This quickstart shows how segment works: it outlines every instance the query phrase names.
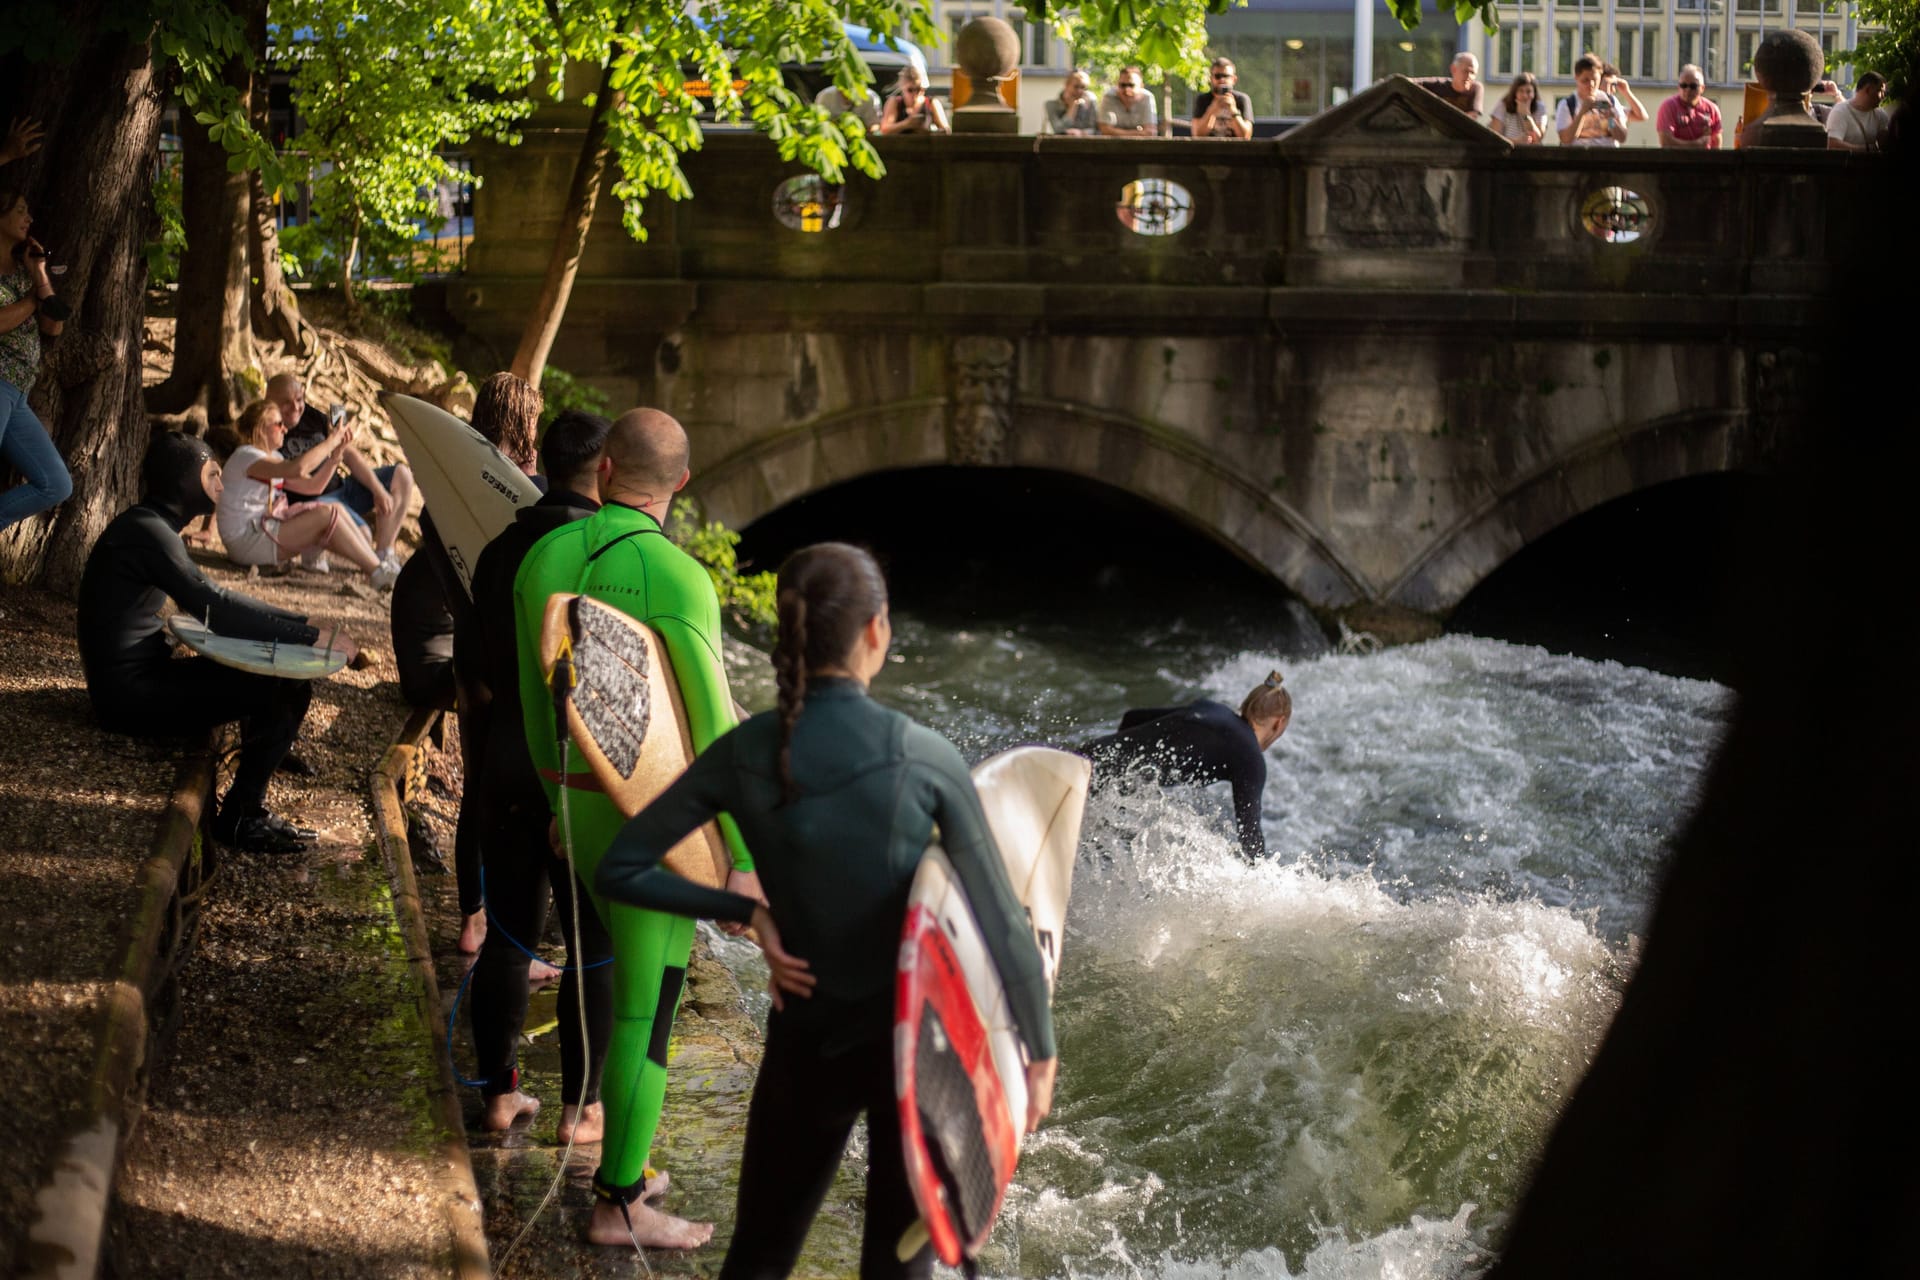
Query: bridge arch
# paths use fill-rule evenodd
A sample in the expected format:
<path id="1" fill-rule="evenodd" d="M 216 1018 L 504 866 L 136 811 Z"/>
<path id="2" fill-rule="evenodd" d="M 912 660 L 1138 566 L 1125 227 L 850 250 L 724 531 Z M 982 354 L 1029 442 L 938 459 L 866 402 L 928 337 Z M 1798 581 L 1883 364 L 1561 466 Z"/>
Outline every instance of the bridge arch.
<path id="1" fill-rule="evenodd" d="M 1742 410 L 1688 412 L 1655 419 L 1630 429 L 1601 436 L 1515 483 L 1455 524 L 1388 588 L 1386 602 L 1430 614 L 1450 611 L 1475 587 L 1520 550 L 1557 527 L 1612 500 L 1671 481 L 1738 470 L 1750 461 L 1754 446 L 1748 413 Z"/>
<path id="2" fill-rule="evenodd" d="M 931 397 L 851 410 L 822 417 L 698 465 L 692 492 L 708 515 L 738 529 L 816 490 L 879 472 L 931 466 L 1023 467 L 1062 472 L 1126 492 L 1200 531 L 1311 604 L 1338 608 L 1370 596 L 1360 576 L 1347 566 L 1306 519 L 1248 476 L 1236 474 L 1194 443 L 1153 424 L 1084 405 L 1023 398 L 994 423 L 998 430 L 955 429 L 949 400 Z"/>

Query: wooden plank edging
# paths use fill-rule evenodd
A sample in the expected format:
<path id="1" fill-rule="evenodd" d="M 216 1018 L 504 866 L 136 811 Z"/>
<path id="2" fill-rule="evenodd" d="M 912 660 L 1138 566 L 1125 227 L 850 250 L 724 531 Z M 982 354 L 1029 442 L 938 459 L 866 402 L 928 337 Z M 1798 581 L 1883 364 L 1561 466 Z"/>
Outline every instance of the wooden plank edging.
<path id="1" fill-rule="evenodd" d="M 85 1095 L 85 1123 L 63 1141 L 35 1197 L 35 1217 L 24 1239 L 19 1275 L 36 1280 L 92 1280 L 100 1271 L 105 1227 L 122 1149 L 138 1118 L 150 1040 L 155 1026 L 151 1005 L 174 974 L 177 960 L 188 950 L 197 921 L 198 899 L 216 864 L 204 828 L 211 813 L 219 730 L 182 762 L 148 857 L 135 874 L 136 906 L 123 931 L 119 970 L 101 995 L 94 1065 Z"/>
<path id="2" fill-rule="evenodd" d="M 443 1135 L 440 1145 L 443 1197 L 453 1241 L 454 1274 L 458 1280 L 491 1280 L 493 1275 L 484 1229 L 481 1202 L 467 1142 L 459 1097 L 440 1015 L 441 997 L 408 844 L 406 816 L 400 800 L 400 789 L 424 739 L 442 714 L 436 710 L 414 710 L 372 774 L 369 783 L 377 836 L 389 873 L 394 914 L 404 942 L 408 966 L 413 976 L 416 1012 L 434 1052 L 437 1082 L 432 1091 Z"/>

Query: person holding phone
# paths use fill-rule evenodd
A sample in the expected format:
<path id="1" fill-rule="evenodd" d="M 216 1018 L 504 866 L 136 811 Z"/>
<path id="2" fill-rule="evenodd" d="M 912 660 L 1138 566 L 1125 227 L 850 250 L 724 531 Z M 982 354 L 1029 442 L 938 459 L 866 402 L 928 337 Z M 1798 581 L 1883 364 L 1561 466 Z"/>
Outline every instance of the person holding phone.
<path id="1" fill-rule="evenodd" d="M 392 561 L 396 575 L 400 564 L 395 544 L 414 490 L 414 476 L 404 463 L 374 468 L 349 438 L 341 459 L 348 473 L 343 478 L 336 467 L 329 470 L 317 499 L 343 507 L 362 531 L 368 534 L 376 556 L 383 562 Z M 269 380 L 265 395 L 278 406 L 286 428 L 286 451 L 290 456 L 303 454 L 339 428 L 348 415 L 344 406 L 334 405 L 324 414 L 306 401 L 306 391 L 298 376 L 284 372 Z M 308 558 L 308 568 L 325 568 L 324 554 Z"/>
<path id="2" fill-rule="evenodd" d="M 1560 100 L 1557 108 L 1555 126 L 1562 145 L 1616 148 L 1623 144 L 1627 139 L 1626 114 L 1619 101 L 1602 89 L 1603 63 L 1591 53 L 1582 56 L 1575 64 L 1576 92 Z"/>
<path id="3" fill-rule="evenodd" d="M 1224 56 L 1213 60 L 1210 70 L 1211 91 L 1196 96 L 1190 123 L 1191 135 L 1196 138 L 1225 138 L 1245 140 L 1252 138 L 1252 106 L 1250 96 L 1236 89 L 1237 71 L 1232 61 Z"/>
<path id="4" fill-rule="evenodd" d="M 56 295 L 49 275 L 47 250 L 29 234 L 33 219 L 27 200 L 19 189 L 0 185 L 0 458 L 20 474 L 23 480 L 0 495 L 0 530 L 65 501 L 72 493 L 71 476 L 51 437 L 28 403 L 28 395 L 38 375 L 42 338 L 58 337 L 70 312 Z M 8 135 L 9 159 L 15 147 L 14 135 Z"/>
<path id="5" fill-rule="evenodd" d="M 905 132 L 948 133 L 952 130 L 940 101 L 927 93 L 924 75 L 917 67 L 910 64 L 901 68 L 896 81 L 896 92 L 885 101 L 878 127 L 878 133 L 890 135 Z"/>

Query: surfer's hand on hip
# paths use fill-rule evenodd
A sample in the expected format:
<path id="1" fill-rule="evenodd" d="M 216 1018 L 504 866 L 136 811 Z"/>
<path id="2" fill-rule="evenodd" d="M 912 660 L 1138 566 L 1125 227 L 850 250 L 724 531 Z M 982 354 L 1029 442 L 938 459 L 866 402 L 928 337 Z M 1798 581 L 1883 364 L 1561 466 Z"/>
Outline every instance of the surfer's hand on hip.
<path id="1" fill-rule="evenodd" d="M 1057 1065 L 1057 1057 L 1028 1062 L 1026 1069 L 1026 1078 L 1028 1090 L 1028 1101 L 1025 1132 L 1032 1133 L 1037 1130 L 1042 1120 L 1051 1109 Z"/>
<path id="2" fill-rule="evenodd" d="M 769 993 L 775 1009 L 784 1009 L 783 994 L 809 997 L 817 981 L 807 961 L 791 955 L 784 950 L 778 930 L 766 905 L 755 905 L 750 923 L 756 934 L 770 973 Z"/>
<path id="3" fill-rule="evenodd" d="M 750 898 L 763 907 L 768 905 L 756 872 L 734 869 L 729 872 L 725 886 L 726 890 Z M 738 937 L 747 933 L 752 926 L 732 921 L 719 921 L 720 928 L 730 936 Z"/>

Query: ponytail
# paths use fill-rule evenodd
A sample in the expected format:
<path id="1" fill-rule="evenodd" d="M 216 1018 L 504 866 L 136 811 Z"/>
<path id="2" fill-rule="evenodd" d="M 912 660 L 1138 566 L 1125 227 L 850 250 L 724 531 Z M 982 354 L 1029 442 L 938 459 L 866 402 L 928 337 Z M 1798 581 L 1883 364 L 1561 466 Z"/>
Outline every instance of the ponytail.
<path id="1" fill-rule="evenodd" d="M 806 600 L 801 591 L 783 585 L 777 595 L 778 639 L 773 657 L 777 683 L 780 730 L 778 770 L 783 792 L 782 803 L 791 803 L 798 795 L 791 771 L 791 738 L 804 702 L 806 687 Z"/>
<path id="2" fill-rule="evenodd" d="M 1259 720 L 1290 719 L 1292 708 L 1291 694 L 1283 687 L 1283 674 L 1276 670 L 1246 696 L 1241 706 L 1239 715 L 1250 723 Z"/>
<path id="3" fill-rule="evenodd" d="M 884 577 L 871 554 L 845 543 L 821 543 L 796 551 L 779 567 L 776 600 L 778 635 L 773 660 L 777 680 L 780 733 L 778 768 L 785 804 L 799 796 L 791 764 L 792 739 L 804 705 L 809 673 L 844 662 L 861 628 L 887 606 Z"/>

